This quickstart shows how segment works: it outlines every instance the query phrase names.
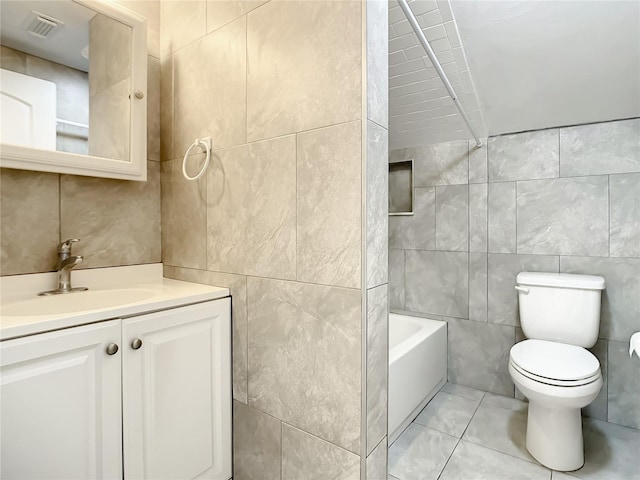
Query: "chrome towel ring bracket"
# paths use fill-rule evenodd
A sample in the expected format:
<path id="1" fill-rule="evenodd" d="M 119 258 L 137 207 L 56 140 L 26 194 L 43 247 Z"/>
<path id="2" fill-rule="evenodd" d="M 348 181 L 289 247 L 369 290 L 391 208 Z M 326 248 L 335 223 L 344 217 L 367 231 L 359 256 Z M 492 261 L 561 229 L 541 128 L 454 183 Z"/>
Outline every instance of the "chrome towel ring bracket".
<path id="1" fill-rule="evenodd" d="M 212 141 L 211 137 L 206 137 L 201 139 L 195 139 L 193 144 L 188 148 L 184 156 L 182 167 L 182 171 L 183 175 L 187 180 L 194 181 L 200 178 L 206 171 L 208 167 L 210 161 L 212 145 Z M 188 158 L 192 150 L 197 147 L 201 147 L 206 155 L 204 164 L 198 174 L 192 177 L 188 175 L 186 167 Z"/>

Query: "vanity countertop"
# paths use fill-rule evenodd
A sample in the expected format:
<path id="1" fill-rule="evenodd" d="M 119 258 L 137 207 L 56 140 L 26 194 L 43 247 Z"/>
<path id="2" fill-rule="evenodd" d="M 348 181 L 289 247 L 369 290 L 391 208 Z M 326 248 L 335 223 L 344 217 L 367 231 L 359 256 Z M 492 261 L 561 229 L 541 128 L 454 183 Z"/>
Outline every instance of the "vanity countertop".
<path id="1" fill-rule="evenodd" d="M 0 278 L 0 341 L 8 339 L 101 321 L 138 315 L 149 312 L 213 300 L 229 296 L 229 289 L 168 279 L 162 277 L 162 264 L 145 265 L 79 270 L 73 272 L 73 285 L 88 287 L 88 291 L 47 297 L 37 296 L 38 292 L 52 289 L 56 281 L 56 273 L 19 275 Z"/>

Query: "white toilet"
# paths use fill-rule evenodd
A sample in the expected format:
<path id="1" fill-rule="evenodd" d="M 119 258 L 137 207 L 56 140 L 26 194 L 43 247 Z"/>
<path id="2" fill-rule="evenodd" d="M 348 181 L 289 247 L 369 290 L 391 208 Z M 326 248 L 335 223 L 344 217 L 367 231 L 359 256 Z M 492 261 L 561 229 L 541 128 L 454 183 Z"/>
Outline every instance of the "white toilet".
<path id="1" fill-rule="evenodd" d="M 516 386 L 529 400 L 526 446 L 530 453 L 542 464 L 554 470 L 569 471 L 579 469 L 584 463 L 581 409 L 591 403 L 597 396 L 603 383 L 598 359 L 586 349 L 596 343 L 599 332 L 601 293 L 605 286 L 605 278 L 597 276 L 550 273 L 520 272 L 516 278 L 521 326 L 527 339 L 513 346 L 510 353 L 509 372 Z"/>

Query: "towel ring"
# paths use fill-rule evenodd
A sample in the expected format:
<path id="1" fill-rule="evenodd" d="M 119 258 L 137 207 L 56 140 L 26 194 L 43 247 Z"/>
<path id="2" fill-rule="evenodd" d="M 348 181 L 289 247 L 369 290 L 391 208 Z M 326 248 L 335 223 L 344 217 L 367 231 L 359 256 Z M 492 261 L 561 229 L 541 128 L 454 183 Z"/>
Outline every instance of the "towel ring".
<path id="1" fill-rule="evenodd" d="M 193 144 L 188 148 L 184 156 L 182 167 L 182 171 L 183 175 L 187 180 L 194 181 L 200 178 L 206 171 L 208 167 L 210 159 L 211 153 L 211 137 L 207 137 L 202 139 L 195 139 Z M 206 154 L 206 158 L 204 164 L 202 168 L 198 174 L 192 177 L 188 175 L 186 170 L 187 160 L 191 150 L 199 146 L 201 146 Z"/>

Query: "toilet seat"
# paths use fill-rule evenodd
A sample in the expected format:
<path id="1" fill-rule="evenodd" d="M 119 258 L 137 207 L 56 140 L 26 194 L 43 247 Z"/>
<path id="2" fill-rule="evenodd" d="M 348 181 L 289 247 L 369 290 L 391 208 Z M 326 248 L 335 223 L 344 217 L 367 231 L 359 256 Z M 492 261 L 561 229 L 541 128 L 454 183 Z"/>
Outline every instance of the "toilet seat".
<path id="1" fill-rule="evenodd" d="M 599 360 L 587 350 L 577 346 L 548 341 L 531 339 L 519 343 L 513 346 L 510 353 L 510 362 L 515 370 L 534 381 L 551 385 L 563 387 L 572 387 L 584 385 L 594 382 L 601 376 Z"/>

